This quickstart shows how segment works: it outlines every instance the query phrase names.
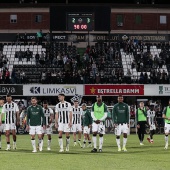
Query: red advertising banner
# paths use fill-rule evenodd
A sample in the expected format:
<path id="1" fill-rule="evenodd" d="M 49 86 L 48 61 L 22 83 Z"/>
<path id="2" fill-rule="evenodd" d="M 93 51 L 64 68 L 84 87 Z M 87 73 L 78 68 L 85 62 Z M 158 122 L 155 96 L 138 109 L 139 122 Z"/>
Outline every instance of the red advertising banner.
<path id="1" fill-rule="evenodd" d="M 85 85 L 84 89 L 85 91 L 85 95 L 103 95 L 107 96 L 114 95 L 121 95 L 130 96 L 134 96 L 138 95 L 139 96 L 143 96 L 144 94 L 144 85 Z"/>

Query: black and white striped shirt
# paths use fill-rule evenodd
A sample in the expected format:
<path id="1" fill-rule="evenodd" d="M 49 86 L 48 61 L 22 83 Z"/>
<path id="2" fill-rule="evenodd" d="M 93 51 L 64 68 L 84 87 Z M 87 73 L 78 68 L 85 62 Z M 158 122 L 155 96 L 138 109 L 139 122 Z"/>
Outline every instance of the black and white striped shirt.
<path id="1" fill-rule="evenodd" d="M 58 123 L 61 123 L 66 124 L 70 122 L 70 117 L 69 116 L 71 111 L 72 113 L 72 108 L 70 103 L 65 101 L 64 102 L 64 103 L 59 102 L 56 106 L 55 111 L 57 114 L 58 112 L 58 118 L 59 116 Z"/>
<path id="2" fill-rule="evenodd" d="M 81 119 L 83 110 L 82 109 L 79 105 L 78 108 L 75 108 L 75 106 L 71 107 L 73 108 L 73 119 L 72 123 L 75 124 L 81 124 Z"/>
<path id="3" fill-rule="evenodd" d="M 154 125 L 155 124 L 154 119 L 155 121 L 155 111 L 148 110 L 147 113 L 148 121 L 149 125 Z"/>
<path id="4" fill-rule="evenodd" d="M 50 108 L 46 108 L 48 109 L 43 108 L 43 110 L 45 121 L 45 125 L 49 125 L 51 122 L 50 121 L 51 115 L 55 114 L 54 113 L 52 109 Z"/>
<path id="5" fill-rule="evenodd" d="M 19 109 L 16 103 L 12 102 L 10 103 L 6 103 L 4 104 L 2 109 L 2 113 L 5 114 L 5 124 L 17 123 L 16 122 L 16 112 L 19 112 Z"/>

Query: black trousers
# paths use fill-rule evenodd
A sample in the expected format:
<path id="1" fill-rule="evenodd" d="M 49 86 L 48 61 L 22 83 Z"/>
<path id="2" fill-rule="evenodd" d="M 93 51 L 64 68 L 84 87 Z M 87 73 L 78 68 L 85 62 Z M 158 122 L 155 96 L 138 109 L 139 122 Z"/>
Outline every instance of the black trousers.
<path id="1" fill-rule="evenodd" d="M 141 143 L 142 141 L 143 143 L 145 131 L 145 127 L 146 121 L 140 121 L 136 124 L 140 126 L 138 129 L 137 134 L 138 132 L 138 137 Z"/>

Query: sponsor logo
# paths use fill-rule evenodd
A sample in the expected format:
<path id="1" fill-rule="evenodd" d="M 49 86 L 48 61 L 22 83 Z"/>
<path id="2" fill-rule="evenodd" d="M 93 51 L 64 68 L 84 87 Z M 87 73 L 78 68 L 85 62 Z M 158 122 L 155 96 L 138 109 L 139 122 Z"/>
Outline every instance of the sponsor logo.
<path id="1" fill-rule="evenodd" d="M 71 94 L 75 95 L 76 93 L 76 87 L 74 86 L 63 86 L 63 88 L 51 87 L 44 87 L 34 86 L 30 88 L 30 92 L 33 94 L 36 94 L 49 95 L 49 94 L 54 95 L 54 94 L 56 95 L 62 93 L 66 95 Z"/>
<path id="2" fill-rule="evenodd" d="M 159 94 L 163 94 L 163 86 L 159 86 Z"/>
<path id="3" fill-rule="evenodd" d="M 31 87 L 30 90 L 31 93 L 34 94 L 40 94 L 40 87 Z"/>

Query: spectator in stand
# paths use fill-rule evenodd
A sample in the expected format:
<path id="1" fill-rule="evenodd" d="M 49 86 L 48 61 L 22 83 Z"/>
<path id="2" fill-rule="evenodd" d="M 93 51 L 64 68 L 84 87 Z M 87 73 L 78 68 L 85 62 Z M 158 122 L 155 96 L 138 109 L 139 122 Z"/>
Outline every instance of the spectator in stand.
<path id="1" fill-rule="evenodd" d="M 92 67 L 93 77 L 95 80 L 97 69 L 97 67 L 95 62 L 93 62 Z"/>
<path id="2" fill-rule="evenodd" d="M 8 69 L 6 67 L 5 79 L 5 83 L 8 84 L 10 83 L 10 73 Z"/>
<path id="3" fill-rule="evenodd" d="M 16 84 L 16 75 L 14 67 L 12 70 L 11 77 L 11 82 L 12 84 Z"/>
<path id="4" fill-rule="evenodd" d="M 23 51 L 22 53 L 21 48 L 17 55 L 20 62 L 21 60 L 22 62 L 23 55 Z"/>
<path id="5" fill-rule="evenodd" d="M 45 35 L 47 43 L 50 43 L 50 34 L 51 33 L 47 32 L 46 37 Z"/>
<path id="6" fill-rule="evenodd" d="M 0 71 L 0 84 L 3 84 L 2 77 L 2 71 Z"/>
<path id="7" fill-rule="evenodd" d="M 28 41 L 27 38 L 27 33 L 25 32 L 23 37 L 24 43 L 24 45 L 26 45 Z"/>
<path id="8" fill-rule="evenodd" d="M 20 80 L 21 84 L 24 84 L 25 82 L 25 75 L 26 77 L 24 70 L 21 70 L 20 75 Z"/>
<path id="9" fill-rule="evenodd" d="M 27 57 L 27 62 L 30 61 L 31 56 L 32 58 L 32 53 L 29 49 L 28 47 L 27 50 L 25 53 L 26 59 Z"/>
<path id="10" fill-rule="evenodd" d="M 17 33 L 16 36 L 16 44 L 19 44 L 20 42 L 20 38 L 21 38 L 19 33 Z"/>
<path id="11" fill-rule="evenodd" d="M 8 60 L 6 55 L 4 55 L 3 60 L 3 65 L 6 69 L 7 65 Z"/>
<path id="12" fill-rule="evenodd" d="M 40 56 L 38 52 L 38 50 L 35 56 L 36 61 L 36 65 L 40 64 L 39 63 Z"/>
<path id="13" fill-rule="evenodd" d="M 38 31 L 36 35 L 37 35 L 37 40 L 39 45 L 40 44 L 41 46 L 43 39 L 43 34 L 41 29 L 40 31 Z"/>
<path id="14" fill-rule="evenodd" d="M 42 65 L 46 64 L 45 63 L 45 55 L 43 51 L 41 51 L 41 54 L 39 59 L 39 63 Z"/>
<path id="15" fill-rule="evenodd" d="M 45 84 L 47 76 L 46 77 L 46 72 L 44 70 L 41 74 L 41 83 L 44 84 Z"/>

